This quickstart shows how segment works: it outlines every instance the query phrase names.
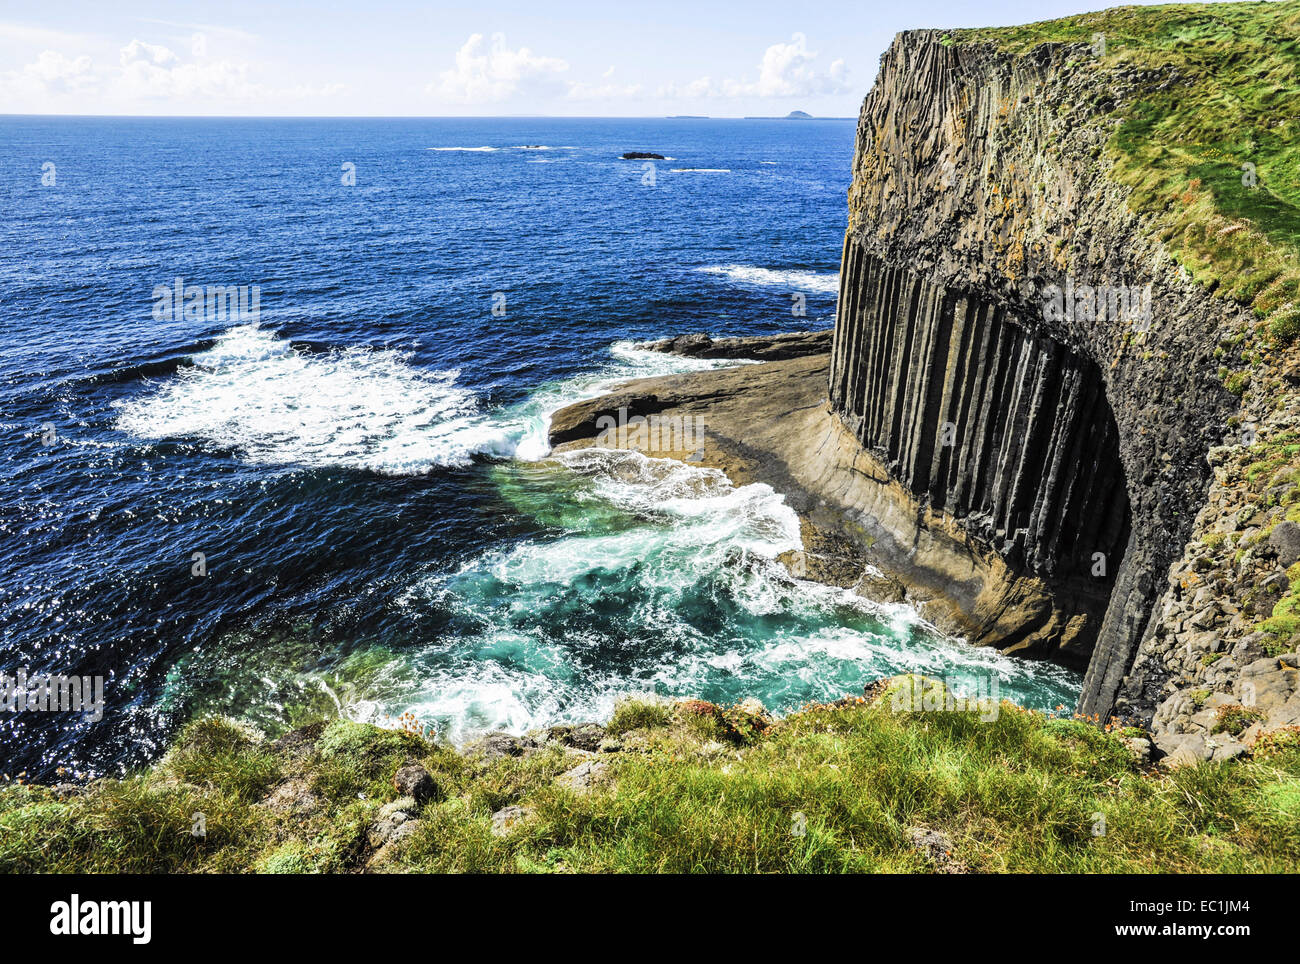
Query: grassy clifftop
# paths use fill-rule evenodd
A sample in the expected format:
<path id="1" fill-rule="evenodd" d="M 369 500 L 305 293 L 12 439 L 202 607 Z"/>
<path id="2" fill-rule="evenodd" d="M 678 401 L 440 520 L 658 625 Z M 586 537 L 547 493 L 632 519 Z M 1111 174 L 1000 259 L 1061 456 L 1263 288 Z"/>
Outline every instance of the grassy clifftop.
<path id="1" fill-rule="evenodd" d="M 957 30 L 945 35 L 945 44 L 990 43 L 1005 53 L 1022 54 L 1044 42 L 1093 43 L 1099 69 L 1114 74 L 1116 87 L 1132 87 L 1107 150 L 1116 178 L 1133 189 L 1132 206 L 1156 219 L 1157 229 L 1175 257 L 1199 283 L 1253 308 L 1272 344 L 1290 343 L 1300 330 L 1300 52 L 1300 1 L 1125 7 L 1017 27 Z"/>
<path id="2" fill-rule="evenodd" d="M 0 791 L 0 871 L 263 872 L 459 871 L 480 872 L 963 872 L 1297 871 L 1300 865 L 1300 740 L 1293 730 L 1259 743 L 1251 758 L 1166 770 L 1145 764 L 1131 735 L 1000 704 L 996 713 L 896 706 L 897 681 L 875 687 L 873 697 L 848 699 L 772 720 L 751 707 L 725 710 L 703 702 L 624 702 L 606 726 L 561 727 L 522 738 L 498 735 L 456 752 L 415 735 L 342 721 L 318 722 L 272 743 L 222 718 L 192 723 L 166 758 L 148 772 L 83 788 L 8 786 Z"/>

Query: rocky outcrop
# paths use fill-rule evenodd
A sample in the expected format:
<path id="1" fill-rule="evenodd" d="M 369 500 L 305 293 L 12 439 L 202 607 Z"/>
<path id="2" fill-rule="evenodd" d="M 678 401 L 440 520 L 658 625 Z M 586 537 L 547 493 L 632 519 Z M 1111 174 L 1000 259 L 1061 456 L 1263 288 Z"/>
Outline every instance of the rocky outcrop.
<path id="1" fill-rule="evenodd" d="M 842 419 L 831 412 L 827 391 L 829 356 L 821 355 L 725 369 L 629 381 L 612 394 L 566 407 L 553 415 L 550 438 L 557 453 L 597 445 L 638 450 L 649 456 L 673 458 L 722 471 L 737 485 L 763 481 L 782 493 L 801 519 L 803 550 L 783 560 L 796 575 L 844 587 L 884 603 L 907 599 L 937 627 L 977 642 L 996 642 L 1005 649 L 1033 653 L 1051 651 L 1063 660 L 1087 661 L 1068 644 L 1079 637 L 1080 621 L 1066 612 L 1047 580 L 1015 572 L 998 553 L 981 543 L 951 519 L 930 509 L 858 441 Z M 699 429 L 687 450 L 675 444 L 676 432 L 629 434 L 637 418 L 680 423 L 690 418 Z M 601 424 L 620 426 L 602 433 Z"/>
<path id="2" fill-rule="evenodd" d="M 1300 476 L 1290 463 L 1300 444 L 1300 365 L 1241 347 L 1252 322 L 1243 306 L 1198 285 L 1174 263 L 1152 219 L 1129 208 L 1129 190 L 1112 177 L 1106 149 L 1125 109 L 1145 93 L 1177 85 L 1176 70 L 1097 60 L 1087 43 L 1043 43 L 1021 56 L 919 30 L 898 35 L 860 114 L 826 394 L 813 393 L 785 363 L 643 383 L 557 415 L 553 442 L 589 445 L 600 415 L 692 412 L 711 420 L 702 462 L 761 479 L 788 493 L 804 520 L 808 575 L 865 588 L 876 566 L 935 622 L 980 643 L 1072 661 L 1087 668 L 1079 712 L 1151 725 L 1158 749 L 1181 758 L 1225 758 L 1264 733 L 1300 723 L 1295 647 L 1300 631 L 1300 515 Z M 740 347 L 688 335 L 657 347 L 707 357 L 739 357 Z M 1256 365 L 1255 377 L 1226 377 L 1218 359 Z"/>
<path id="3" fill-rule="evenodd" d="M 689 334 L 634 345 L 639 349 L 701 358 L 775 361 L 827 353 L 830 349 L 832 329 L 822 331 L 787 333 L 770 336 L 735 337 L 715 339 L 704 333 Z"/>
<path id="4" fill-rule="evenodd" d="M 1237 402 L 1217 379 L 1213 349 L 1240 324 L 1241 311 L 1182 278 L 1151 228 L 1126 205 L 1126 191 L 1108 178 L 1102 148 L 1117 122 L 1115 109 L 1145 87 L 1176 80 L 1153 73 L 1107 73 L 1085 44 L 1043 44 L 1024 57 L 1004 55 L 985 45 L 946 45 L 936 32 L 902 33 L 882 60 L 881 73 L 860 114 L 830 386 L 833 405 L 863 443 L 921 498 L 1001 555 L 1014 570 L 1042 574 L 1090 624 L 1077 644 L 1092 648 L 1080 711 L 1103 717 L 1111 714 L 1143 640 L 1152 636 L 1168 570 L 1181 553 L 1210 481 L 1205 452 L 1224 441 Z M 1125 311 L 1106 295 L 1117 291 L 1139 303 L 1149 290 L 1149 312 Z M 1153 712 L 1151 699 L 1137 697 L 1124 707 L 1136 716 Z"/>

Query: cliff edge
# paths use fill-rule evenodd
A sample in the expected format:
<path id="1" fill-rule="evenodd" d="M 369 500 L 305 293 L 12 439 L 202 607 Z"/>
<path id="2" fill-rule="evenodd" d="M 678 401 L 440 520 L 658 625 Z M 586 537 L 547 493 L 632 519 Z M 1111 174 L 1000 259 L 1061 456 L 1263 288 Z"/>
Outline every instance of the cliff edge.
<path id="1" fill-rule="evenodd" d="M 1291 593 L 1292 440 L 1300 403 L 1294 392 L 1295 253 L 1300 247 L 1300 195 L 1286 173 L 1297 158 L 1263 105 L 1297 76 L 1299 4 L 1127 8 L 1008 30 L 903 33 L 890 48 L 860 114 L 830 382 L 832 409 L 917 497 L 997 551 L 1014 570 L 1046 579 L 1082 628 L 1059 645 L 1091 650 L 1080 712 L 1152 720 L 1162 748 L 1206 758 L 1244 752 L 1240 738 L 1300 722 L 1294 635 L 1290 624 L 1260 622 Z M 1253 727 L 1224 730 L 1220 719 L 1235 713 Z"/>
<path id="2" fill-rule="evenodd" d="M 1162 750 L 1201 759 L 1239 756 L 1264 732 L 1300 724 L 1300 394 L 1294 339 L 1300 331 L 1300 162 L 1294 110 L 1277 114 L 1300 75 L 1300 2 L 1128 8 L 1000 30 L 903 32 L 889 48 L 859 117 L 837 312 L 824 396 L 805 388 L 783 427 L 768 395 L 770 365 L 630 386 L 620 399 L 596 400 L 557 416 L 557 444 L 590 443 L 600 413 L 692 411 L 712 419 L 708 445 L 689 455 L 746 470 L 792 495 L 821 577 L 853 585 L 853 569 L 878 568 L 899 581 L 935 623 L 979 643 L 1087 667 L 1079 712 L 1150 725 Z M 736 381 L 724 394 L 735 398 L 748 377 L 757 424 L 714 406 L 712 386 Z"/>

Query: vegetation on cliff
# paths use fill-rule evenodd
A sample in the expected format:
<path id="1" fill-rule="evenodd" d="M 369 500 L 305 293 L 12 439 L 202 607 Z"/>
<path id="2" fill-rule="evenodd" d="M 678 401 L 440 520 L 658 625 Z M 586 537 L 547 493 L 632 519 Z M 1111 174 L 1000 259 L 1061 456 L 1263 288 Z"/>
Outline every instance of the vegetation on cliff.
<path id="1" fill-rule="evenodd" d="M 242 872 L 479 871 L 502 872 L 823 872 L 827 871 L 964 872 L 1297 871 L 1300 867 L 1300 745 L 1295 732 L 1275 734 L 1246 759 L 1166 770 L 1145 764 L 1130 733 L 1108 732 L 1085 721 L 1046 717 L 1003 702 L 997 714 L 895 707 L 898 681 L 867 696 L 812 707 L 775 721 L 753 706 L 724 709 L 702 702 L 625 702 L 608 726 L 559 727 L 527 737 L 492 736 L 458 752 L 412 734 L 338 720 L 318 722 L 271 742 L 226 719 L 191 723 L 168 755 L 148 772 L 72 789 L 11 785 L 0 790 L 0 871 Z"/>
<path id="2" fill-rule="evenodd" d="M 1300 88 L 1300 1 L 1194 4 L 1119 8 L 1023 26 L 951 31 L 948 43 L 990 42 L 1004 52 L 1020 54 L 1043 42 L 1093 43 L 1099 67 L 1121 78 L 1142 77 L 1141 90 L 1122 110 L 1122 120 L 1107 146 L 1115 177 L 1133 189 L 1132 206 L 1157 218 L 1157 229 L 1173 254 L 1192 276 L 1215 292 L 1252 307 L 1273 343 L 1288 343 L 1300 333 L 1300 116 L 1295 95 Z"/>
<path id="3" fill-rule="evenodd" d="M 1183 544 L 1182 557 L 1154 574 L 1161 592 L 1153 623 L 1127 672 L 1116 707 L 1150 720 L 1161 750 L 1216 758 L 1249 745 L 1259 734 L 1300 722 L 1295 656 L 1300 640 L 1300 553 L 1300 356 L 1294 344 L 1300 328 L 1300 121 L 1294 92 L 1300 88 L 1300 2 L 1125 7 L 1019 27 L 951 31 L 940 40 L 978 61 L 1007 56 L 1032 77 L 1041 63 L 1061 55 L 1074 77 L 1090 77 L 1087 96 L 1071 98 L 1045 89 L 1042 106 L 1066 119 L 1079 112 L 1104 126 L 1094 170 L 1127 191 L 1127 202 L 1147 234 L 1224 307 L 1220 314 L 1198 315 L 1168 293 L 1156 336 L 1212 348 L 1212 368 L 1193 361 L 1189 386 L 1142 415 L 1137 433 L 1159 433 L 1163 414 L 1190 404 L 1208 427 L 1209 447 L 1192 417 L 1167 436 L 1172 460 L 1206 458 L 1213 473 Z M 1194 385 L 1201 376 L 1216 377 L 1238 405 L 1217 415 Z M 1239 723 L 1247 709 L 1260 718 L 1237 732 L 1218 724 L 1220 710 Z M 1151 331 L 1132 338 L 1151 362 Z M 1138 489 L 1139 498 L 1158 490 L 1147 479 Z M 1128 276 L 1143 277 L 1141 264 L 1124 266 Z M 1158 282 L 1163 272 L 1154 264 L 1149 276 Z"/>

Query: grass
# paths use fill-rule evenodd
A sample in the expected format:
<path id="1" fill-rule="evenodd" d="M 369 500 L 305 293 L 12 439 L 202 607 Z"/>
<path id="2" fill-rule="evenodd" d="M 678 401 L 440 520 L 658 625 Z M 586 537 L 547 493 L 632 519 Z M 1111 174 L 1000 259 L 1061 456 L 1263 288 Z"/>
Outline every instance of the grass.
<path id="1" fill-rule="evenodd" d="M 338 721 L 295 732 L 291 746 L 268 744 L 225 720 L 206 720 L 187 729 L 171 754 L 150 772 L 96 783 L 81 795 L 61 800 L 48 788 L 13 785 L 0 791 L 0 869 L 10 872 L 348 872 L 376 866 L 367 831 L 382 806 L 398 797 L 391 776 L 406 761 L 419 758 L 443 792 L 419 812 L 415 831 L 382 863 L 385 870 L 475 872 L 927 872 L 931 865 L 905 838 L 908 828 L 927 827 L 948 835 L 954 858 L 976 872 L 1294 872 L 1300 868 L 1300 740 L 1293 731 L 1266 739 L 1254 758 L 1164 771 L 1139 764 L 1117 734 L 1078 720 L 1054 719 L 1004 703 L 995 721 L 960 712 L 894 713 L 883 699 L 812 707 L 726 743 L 696 704 L 642 712 L 640 726 L 620 733 L 637 738 L 635 751 L 598 754 L 613 779 L 583 793 L 554 782 L 583 758 L 555 744 L 523 757 L 469 758 L 410 735 Z M 524 806 L 527 816 L 504 835 L 493 834 L 491 814 L 508 805 Z M 193 813 L 206 814 L 207 837 L 191 834 Z"/>
<path id="2" fill-rule="evenodd" d="M 1105 56 L 1097 60 L 1099 70 L 1154 70 L 1174 83 L 1146 83 L 1126 107 L 1106 149 L 1115 178 L 1132 189 L 1131 206 L 1154 217 L 1156 229 L 1180 264 L 1205 287 L 1255 309 L 1260 332 L 1276 346 L 1290 343 L 1300 332 L 1300 114 L 1294 103 L 1300 86 L 1300 1 L 1276 3 L 1181 4 L 1147 7 L 1125 7 L 1022 26 L 952 31 L 945 43 L 989 42 L 1008 53 L 1021 54 L 1044 42 L 1091 42 L 1097 33 L 1105 35 Z"/>

